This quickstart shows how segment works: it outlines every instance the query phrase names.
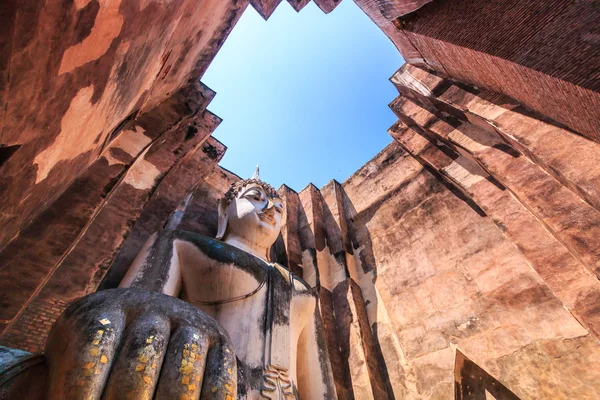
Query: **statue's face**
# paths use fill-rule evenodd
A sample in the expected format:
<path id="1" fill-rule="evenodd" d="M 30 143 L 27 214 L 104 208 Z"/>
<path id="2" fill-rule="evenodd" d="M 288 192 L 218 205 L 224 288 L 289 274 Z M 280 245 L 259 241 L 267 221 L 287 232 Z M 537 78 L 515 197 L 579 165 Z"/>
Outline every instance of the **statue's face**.
<path id="1" fill-rule="evenodd" d="M 273 244 L 277 238 L 280 232 L 282 223 L 283 207 L 281 199 L 277 198 L 269 198 L 265 190 L 259 184 L 248 184 L 240 190 L 236 197 L 231 202 L 227 207 L 226 211 L 228 218 L 228 224 L 227 229 L 228 235 L 234 235 L 243 239 L 250 244 L 262 246 L 269 246 Z"/>

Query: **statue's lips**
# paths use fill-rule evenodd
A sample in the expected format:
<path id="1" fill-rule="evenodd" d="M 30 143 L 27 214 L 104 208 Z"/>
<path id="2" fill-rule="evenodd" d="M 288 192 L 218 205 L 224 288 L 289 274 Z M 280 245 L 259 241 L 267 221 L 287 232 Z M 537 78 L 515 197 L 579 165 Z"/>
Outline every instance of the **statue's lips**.
<path id="1" fill-rule="evenodd" d="M 264 213 L 258 213 L 259 218 L 270 225 L 275 226 L 276 222 L 275 218 Z"/>

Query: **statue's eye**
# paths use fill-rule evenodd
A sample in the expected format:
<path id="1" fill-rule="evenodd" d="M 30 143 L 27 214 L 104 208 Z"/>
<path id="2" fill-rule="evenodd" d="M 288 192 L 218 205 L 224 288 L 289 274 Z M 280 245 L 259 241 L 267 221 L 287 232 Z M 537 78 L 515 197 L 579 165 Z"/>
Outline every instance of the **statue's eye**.
<path id="1" fill-rule="evenodd" d="M 261 192 L 256 191 L 249 191 L 245 196 L 245 197 L 254 199 L 255 201 L 259 201 L 263 198 L 262 197 L 260 193 Z"/>
<path id="2" fill-rule="evenodd" d="M 276 212 L 277 212 L 281 214 L 282 213 L 282 209 L 278 207 L 275 208 Z"/>

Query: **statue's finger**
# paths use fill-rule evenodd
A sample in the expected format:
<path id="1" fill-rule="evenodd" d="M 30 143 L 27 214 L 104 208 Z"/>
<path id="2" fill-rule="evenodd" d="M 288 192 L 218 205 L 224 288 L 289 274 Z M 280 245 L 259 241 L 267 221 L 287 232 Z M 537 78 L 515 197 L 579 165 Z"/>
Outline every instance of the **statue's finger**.
<path id="1" fill-rule="evenodd" d="M 233 400 L 237 399 L 237 366 L 235 354 L 229 342 L 222 336 L 219 341 L 209 350 L 207 357 L 204 374 L 204 378 L 200 400 L 211 399 Z"/>
<path id="2" fill-rule="evenodd" d="M 155 398 L 159 400 L 167 400 L 171 399 L 184 400 L 197 400 L 200 395 L 209 344 L 209 339 L 207 334 L 198 329 L 187 327 L 183 327 L 178 329 L 172 334 L 162 366 L 159 382 L 156 391 Z"/>
<path id="3" fill-rule="evenodd" d="M 170 330 L 169 321 L 163 316 L 148 314 L 140 317 L 129 325 L 125 334 L 122 347 L 119 352 L 118 359 L 113 366 L 105 390 L 103 399 L 112 400 L 123 399 L 148 400 L 152 399 L 155 387 L 157 383 L 162 362 L 169 342 Z"/>
<path id="4" fill-rule="evenodd" d="M 84 399 L 88 400 L 100 399 L 104 389 L 111 367 L 112 360 L 118 349 L 122 336 L 125 324 L 125 316 L 120 310 L 101 311 L 84 314 L 75 309 L 70 313 L 68 309 L 57 322 L 49 336 L 46 351 L 49 375 L 48 399 Z"/>

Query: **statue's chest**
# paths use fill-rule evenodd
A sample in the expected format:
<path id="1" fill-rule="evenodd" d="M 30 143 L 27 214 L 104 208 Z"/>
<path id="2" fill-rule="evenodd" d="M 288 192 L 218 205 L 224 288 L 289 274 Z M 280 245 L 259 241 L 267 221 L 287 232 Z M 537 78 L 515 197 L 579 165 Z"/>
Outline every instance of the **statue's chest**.
<path id="1" fill-rule="evenodd" d="M 213 317 L 228 331 L 238 357 L 252 372 L 249 378 L 252 388 L 267 391 L 273 389 L 285 395 L 285 398 L 293 398 L 293 384 L 295 377 L 296 352 L 298 345 L 299 335 L 315 308 L 314 299 L 306 291 L 298 290 L 298 284 L 288 272 L 282 268 L 267 266 L 271 269 L 262 277 L 256 278 L 256 273 L 252 276 L 240 269 L 223 266 L 223 268 L 205 270 L 203 274 L 204 292 L 184 290 L 185 299 Z"/>

